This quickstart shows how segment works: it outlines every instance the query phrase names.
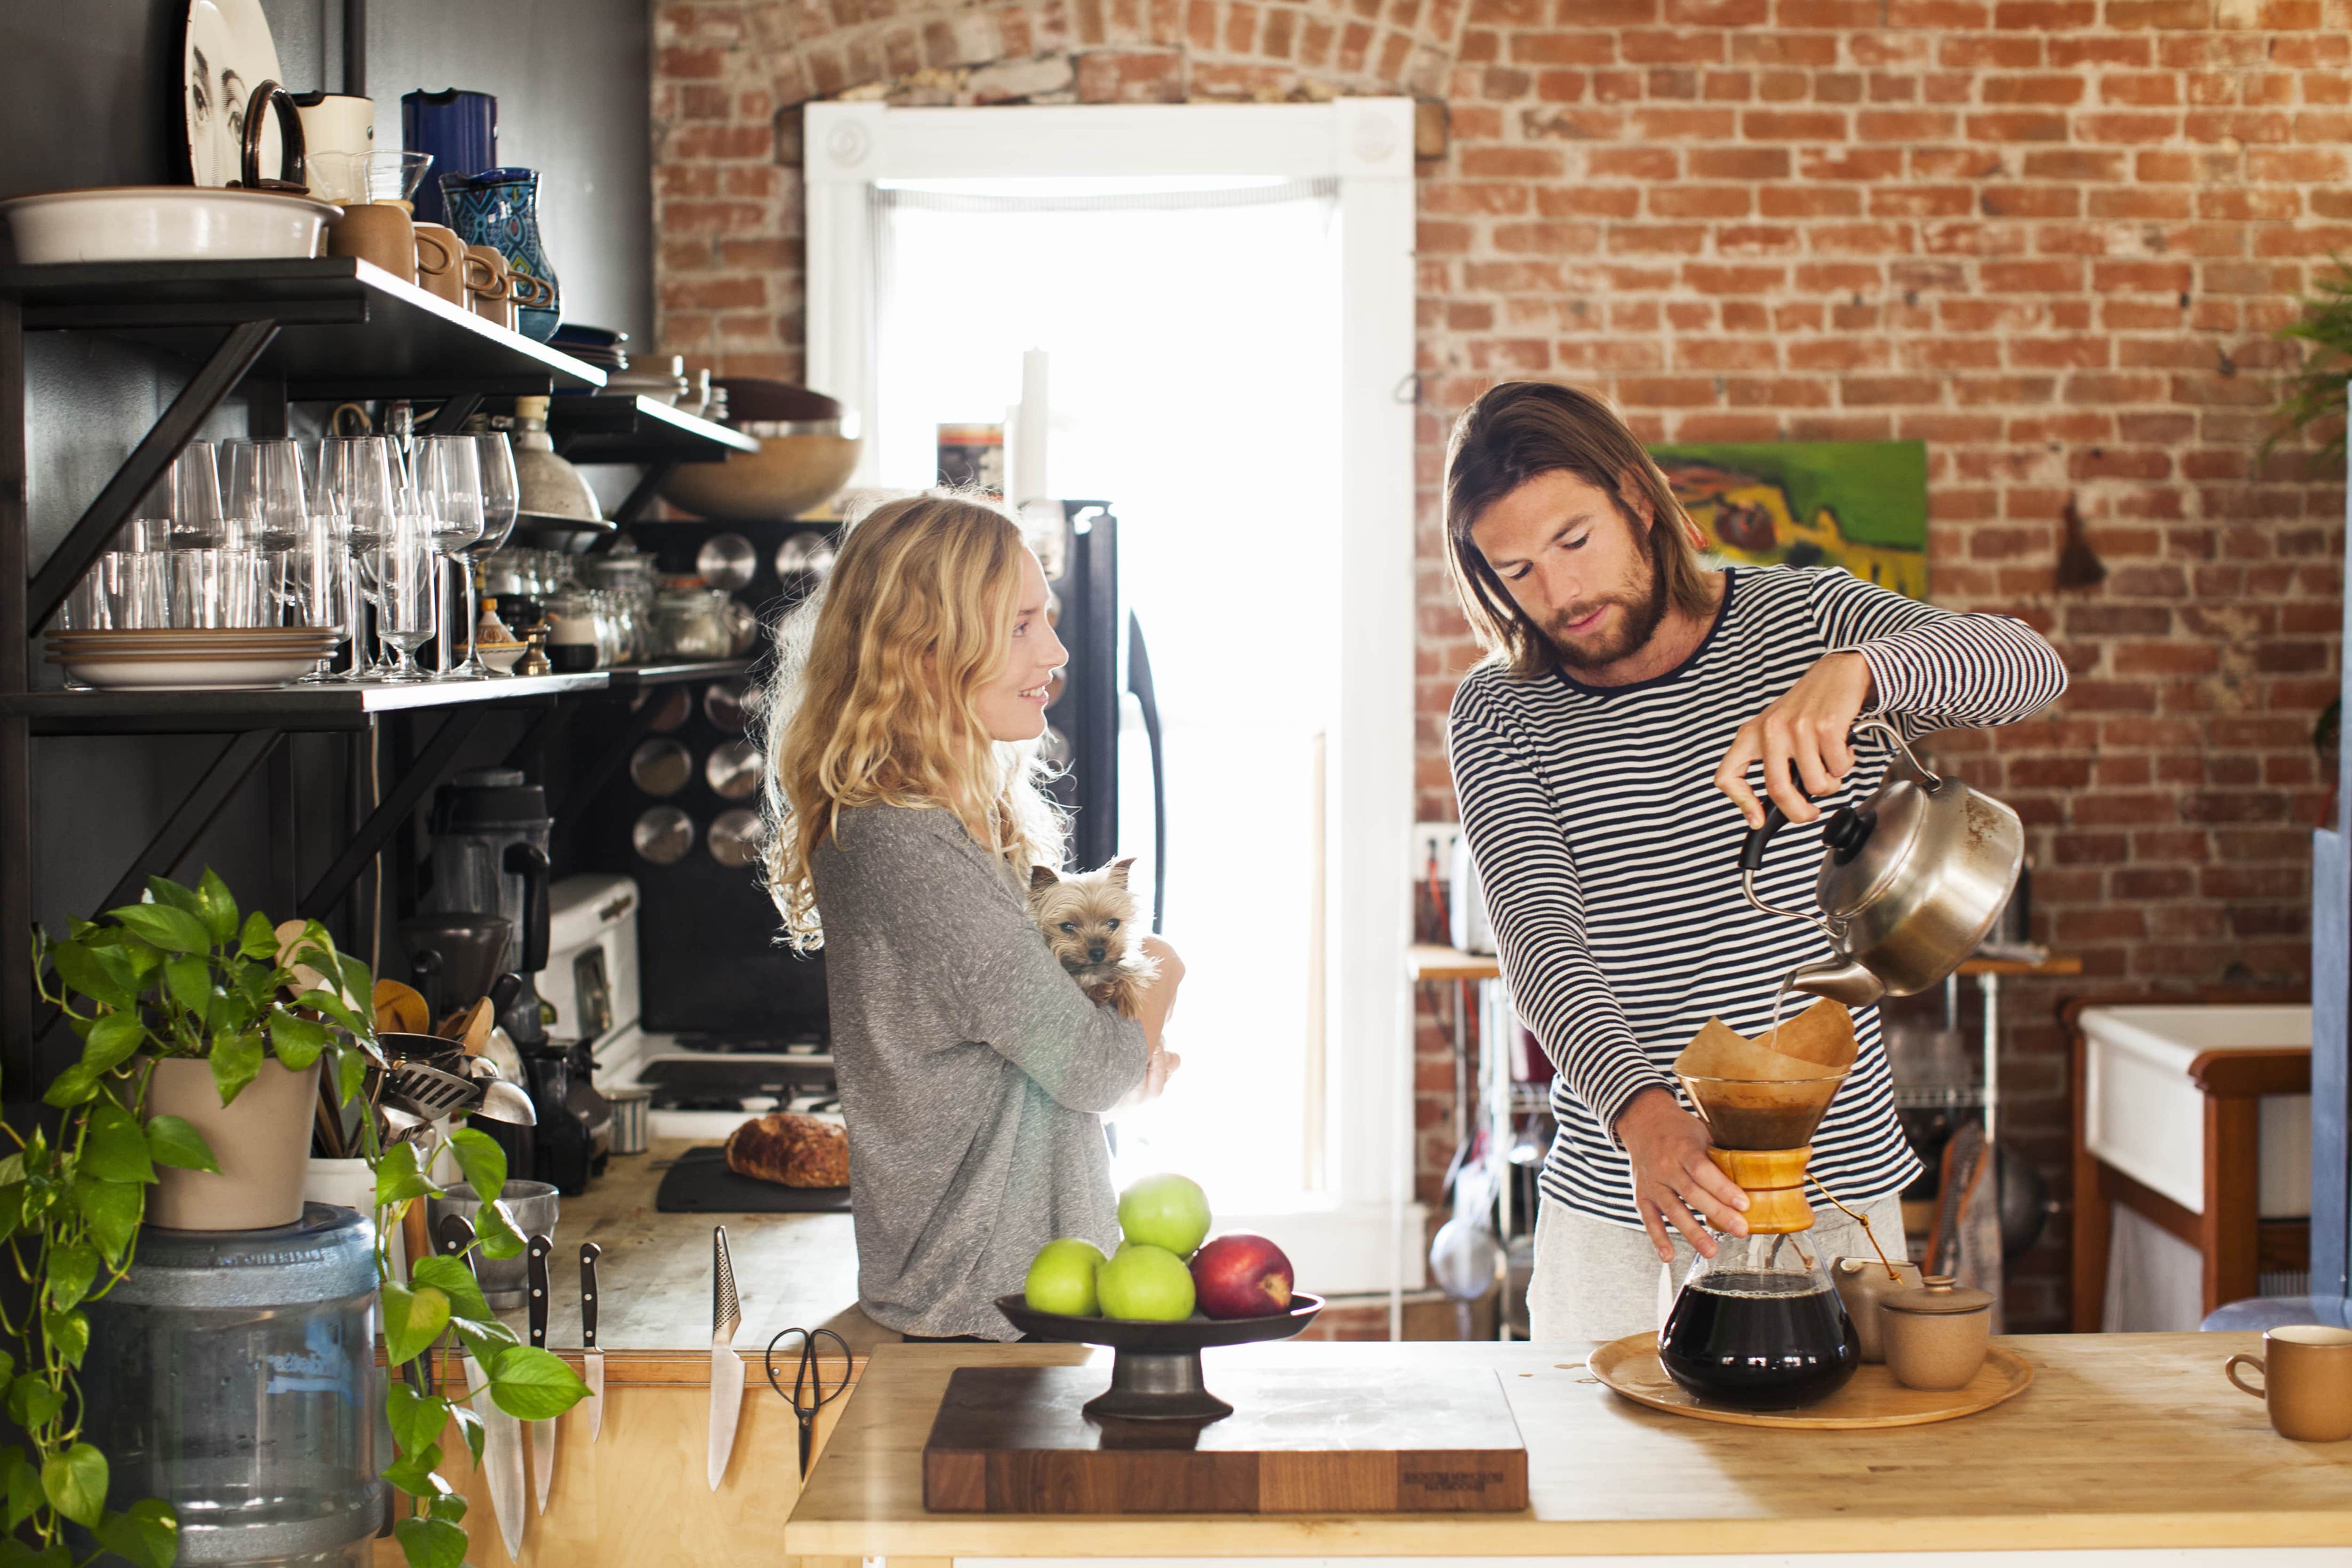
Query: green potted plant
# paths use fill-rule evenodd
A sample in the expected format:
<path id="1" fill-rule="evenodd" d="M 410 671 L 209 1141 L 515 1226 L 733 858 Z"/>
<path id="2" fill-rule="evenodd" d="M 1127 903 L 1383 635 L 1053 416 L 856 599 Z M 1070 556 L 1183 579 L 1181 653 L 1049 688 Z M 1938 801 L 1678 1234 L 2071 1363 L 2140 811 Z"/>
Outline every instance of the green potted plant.
<path id="1" fill-rule="evenodd" d="M 2335 269 L 2315 277 L 2316 296 L 2305 301 L 2301 318 L 2278 331 L 2279 338 L 2309 345 L 2301 368 L 2287 377 L 2276 412 L 2278 426 L 2263 445 L 2265 458 L 2283 440 L 2304 437 L 2316 425 L 2326 433 L 2310 458 L 2318 474 L 2341 478 L 2347 457 L 2346 429 L 2347 378 L 2352 378 L 2352 277 L 2340 259 L 2330 258 Z"/>

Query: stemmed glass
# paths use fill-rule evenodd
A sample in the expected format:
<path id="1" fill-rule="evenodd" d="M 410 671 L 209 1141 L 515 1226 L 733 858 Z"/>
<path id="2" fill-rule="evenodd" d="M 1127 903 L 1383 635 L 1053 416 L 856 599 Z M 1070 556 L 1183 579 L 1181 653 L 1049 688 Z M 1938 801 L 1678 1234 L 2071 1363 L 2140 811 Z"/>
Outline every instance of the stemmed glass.
<path id="1" fill-rule="evenodd" d="M 519 513 L 519 485 L 510 443 L 505 432 L 476 434 L 484 528 L 476 542 L 460 553 L 466 590 L 466 660 L 450 673 L 452 679 L 482 679 L 496 674 L 480 659 L 476 644 L 479 618 L 477 574 L 479 560 L 505 543 Z"/>
<path id="2" fill-rule="evenodd" d="M 331 437 L 321 444 L 319 487 L 324 509 L 333 513 L 339 533 L 351 552 L 357 570 L 357 591 L 352 600 L 352 668 L 342 678 L 352 682 L 378 679 L 394 667 L 382 658 L 369 661 L 361 620 L 363 605 L 375 604 L 374 557 L 395 514 L 400 489 L 394 478 L 397 462 L 394 442 L 386 437 Z"/>
<path id="3" fill-rule="evenodd" d="M 418 437 L 415 444 L 415 489 L 431 524 L 431 535 L 440 577 L 436 622 L 440 634 L 439 679 L 481 679 L 487 668 L 476 675 L 450 668 L 454 634 L 446 581 L 446 563 L 481 538 L 484 531 L 483 492 L 478 446 L 473 437 L 436 435 Z"/>
<path id="4" fill-rule="evenodd" d="M 392 514 L 382 538 L 373 552 L 379 638 L 394 652 L 394 663 L 377 679 L 385 683 L 415 683 L 432 679 L 414 662 L 414 652 L 434 635 L 436 590 L 442 561 L 434 542 L 434 520 L 414 507 L 416 492 L 403 492 L 403 506 Z"/>

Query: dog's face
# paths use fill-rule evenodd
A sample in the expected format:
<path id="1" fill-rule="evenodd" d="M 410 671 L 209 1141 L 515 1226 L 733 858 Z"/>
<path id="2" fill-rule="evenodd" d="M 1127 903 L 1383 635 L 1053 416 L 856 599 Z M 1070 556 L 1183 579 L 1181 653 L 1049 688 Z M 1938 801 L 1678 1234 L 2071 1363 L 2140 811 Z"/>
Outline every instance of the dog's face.
<path id="1" fill-rule="evenodd" d="M 1136 932 L 1137 909 L 1127 880 L 1132 858 L 1123 858 L 1097 871 L 1065 879 L 1044 866 L 1033 868 L 1029 903 L 1032 915 L 1057 959 L 1071 972 L 1120 962 L 1129 950 Z"/>

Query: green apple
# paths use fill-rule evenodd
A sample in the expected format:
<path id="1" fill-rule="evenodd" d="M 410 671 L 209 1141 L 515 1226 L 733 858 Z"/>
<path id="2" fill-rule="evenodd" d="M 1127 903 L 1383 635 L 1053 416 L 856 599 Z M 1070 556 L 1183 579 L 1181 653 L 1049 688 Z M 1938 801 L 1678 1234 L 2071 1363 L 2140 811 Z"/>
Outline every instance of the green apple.
<path id="1" fill-rule="evenodd" d="M 1211 1227 L 1211 1211 L 1203 1190 L 1190 1179 L 1176 1173 L 1160 1173 L 1139 1179 L 1121 1194 L 1117 1215 L 1126 1241 L 1160 1247 L 1185 1259 L 1198 1247 Z"/>
<path id="2" fill-rule="evenodd" d="M 1097 1270 L 1097 1286 L 1103 1315 L 1115 1319 L 1149 1321 L 1174 1321 L 1190 1318 L 1195 1303 L 1195 1285 L 1182 1258 L 1171 1251 L 1156 1246 L 1127 1241 Z"/>
<path id="3" fill-rule="evenodd" d="M 1098 1247 L 1081 1238 L 1065 1238 L 1051 1241 L 1038 1251 L 1028 1268 L 1024 1284 L 1025 1303 L 1034 1310 L 1068 1316 L 1097 1317 L 1099 1310 L 1095 1271 L 1106 1261 Z"/>

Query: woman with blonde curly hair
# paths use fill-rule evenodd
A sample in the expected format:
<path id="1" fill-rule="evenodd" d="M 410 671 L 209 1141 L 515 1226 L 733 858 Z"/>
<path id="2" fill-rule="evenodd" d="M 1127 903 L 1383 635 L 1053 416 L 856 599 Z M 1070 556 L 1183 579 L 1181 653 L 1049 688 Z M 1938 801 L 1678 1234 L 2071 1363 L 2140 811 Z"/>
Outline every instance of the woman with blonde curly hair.
<path id="1" fill-rule="evenodd" d="M 1047 621 L 1047 582 L 1013 520 L 991 505 L 936 492 L 883 504 L 849 531 L 822 598 L 798 609 L 782 632 L 785 667 L 768 725 L 769 883 L 795 947 L 825 951 L 833 1052 L 848 1135 L 863 1310 L 878 1323 L 911 1338 L 1015 1338 L 992 1299 L 1020 1289 L 1030 1258 L 1048 1239 L 1079 1236 L 1108 1249 L 1118 1233 L 1101 1114 L 1136 1094 L 1154 1095 L 1177 1060 L 1159 1042 L 1183 968 L 1171 948 L 1148 938 L 1160 968 L 1133 1020 L 1091 1003 L 1052 954 L 1026 912 L 1030 868 L 1061 866 L 1064 822 L 1041 790 L 1036 751 L 1052 678 L 1068 658 Z"/>

